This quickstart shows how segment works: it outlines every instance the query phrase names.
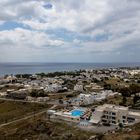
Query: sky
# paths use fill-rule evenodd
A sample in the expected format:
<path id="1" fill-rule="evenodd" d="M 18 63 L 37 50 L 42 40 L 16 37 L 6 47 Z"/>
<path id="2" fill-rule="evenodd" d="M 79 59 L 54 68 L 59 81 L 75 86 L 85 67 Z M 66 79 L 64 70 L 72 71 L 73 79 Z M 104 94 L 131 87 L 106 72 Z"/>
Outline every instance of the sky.
<path id="1" fill-rule="evenodd" d="M 140 62 L 140 0 L 0 0 L 0 62 Z"/>

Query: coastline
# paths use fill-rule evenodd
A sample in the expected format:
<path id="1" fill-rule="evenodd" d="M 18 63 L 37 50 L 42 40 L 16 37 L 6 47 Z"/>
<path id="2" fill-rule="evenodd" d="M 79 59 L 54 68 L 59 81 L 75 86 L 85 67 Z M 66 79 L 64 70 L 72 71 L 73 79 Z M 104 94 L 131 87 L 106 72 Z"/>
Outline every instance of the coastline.
<path id="1" fill-rule="evenodd" d="M 76 63 L 68 62 L 70 63 L 62 62 L 64 63 L 52 62 L 46 62 L 48 63 L 42 62 L 15 62 L 9 63 L 11 62 L 7 62 L 5 63 L 0 63 L 0 76 L 8 75 L 13 74 L 29 74 L 44 73 L 56 72 L 69 71 L 82 70 L 89 69 L 87 70 L 94 69 L 92 70 L 96 69 L 111 68 L 128 67 L 126 68 L 133 67 L 140 67 L 140 62 L 135 62 L 129 63 L 125 62 L 121 63 L 118 62 L 114 63 Z"/>

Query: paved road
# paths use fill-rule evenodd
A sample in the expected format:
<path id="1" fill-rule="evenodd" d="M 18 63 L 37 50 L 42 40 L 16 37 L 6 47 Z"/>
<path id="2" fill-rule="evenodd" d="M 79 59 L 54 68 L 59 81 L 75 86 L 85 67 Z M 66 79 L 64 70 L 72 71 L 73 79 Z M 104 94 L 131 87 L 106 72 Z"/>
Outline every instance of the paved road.
<path id="1" fill-rule="evenodd" d="M 22 100 L 14 99 L 4 98 L 0 98 L 0 100 L 10 101 L 14 102 L 18 102 L 31 103 L 45 104 L 54 105 L 60 105 L 67 106 L 63 104 L 60 104 L 58 100 L 50 101 L 44 102 L 30 101 Z"/>
<path id="2" fill-rule="evenodd" d="M 21 121 L 28 119 L 33 117 L 44 113 L 48 111 L 47 110 L 46 108 L 45 110 L 35 113 L 32 114 L 19 119 L 8 122 L 0 125 L 0 128 L 4 126 L 8 125 Z"/>
<path id="3" fill-rule="evenodd" d="M 21 121 L 28 119 L 33 117 L 44 113 L 47 112 L 48 109 L 45 109 L 45 110 L 35 113 L 34 112 L 30 115 L 28 115 L 22 118 L 8 122 L 0 125 L 0 128 L 7 125 Z M 33 102 L 23 100 L 19 100 L 15 99 L 17 100 L 5 98 L 0 98 L 0 100 L 10 101 L 17 102 L 22 102 L 35 103 Z M 50 109 L 54 109 L 57 105 L 53 105 Z M 38 102 L 34 102 L 37 103 L 43 104 L 44 103 Z M 53 103 L 49 103 L 49 102 L 46 104 L 51 104 Z"/>
<path id="4" fill-rule="evenodd" d="M 45 109 L 45 110 L 35 113 L 30 114 L 32 115 L 28 115 L 22 118 L 8 122 L 0 125 L 0 128 L 7 125 L 15 123 L 21 121 L 31 118 L 40 114 L 42 114 L 46 112 L 47 112 L 48 109 Z M 0 98 L 0 100 L 10 101 L 17 102 L 22 102 L 35 103 L 33 102 L 23 100 L 19 100 L 15 99 L 17 100 L 5 98 Z M 60 104 L 58 103 L 54 104 L 54 102 L 47 102 L 47 104 L 53 104 L 53 106 L 49 109 L 53 109 L 58 105 Z M 38 102 L 34 102 L 37 103 L 43 104 L 44 103 Z"/>
<path id="5" fill-rule="evenodd" d="M 40 102 L 34 101 L 30 102 L 32 101 L 21 100 L 15 99 L 4 98 L 0 98 L 0 100 L 10 101 L 17 102 L 21 102 L 32 103 L 36 103 L 43 104 L 45 102 Z"/>

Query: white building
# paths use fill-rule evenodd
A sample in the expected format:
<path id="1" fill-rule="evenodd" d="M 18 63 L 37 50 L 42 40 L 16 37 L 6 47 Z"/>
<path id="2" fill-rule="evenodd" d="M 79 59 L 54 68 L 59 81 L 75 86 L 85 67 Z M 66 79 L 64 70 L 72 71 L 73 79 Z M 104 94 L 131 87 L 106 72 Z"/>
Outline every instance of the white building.
<path id="1" fill-rule="evenodd" d="M 102 106 L 98 106 L 93 113 L 91 118 L 90 122 L 94 124 L 100 123 L 104 124 L 117 125 L 121 123 L 124 125 L 127 125 L 131 123 L 135 123 L 140 121 L 140 112 L 135 112 L 129 111 L 128 107 L 118 106 L 113 105 L 109 104 L 105 104 Z"/>
<path id="2" fill-rule="evenodd" d="M 90 84 L 85 86 L 86 89 L 97 90 L 103 90 L 104 88 L 99 85 L 98 85 L 95 83 L 90 83 Z"/>
<path id="3" fill-rule="evenodd" d="M 18 79 L 14 76 L 9 76 L 5 79 L 8 80 L 10 82 L 16 81 Z"/>
<path id="4" fill-rule="evenodd" d="M 5 92 L 0 92 L 0 97 L 6 97 L 7 95 L 7 93 Z"/>
<path id="5" fill-rule="evenodd" d="M 55 118 L 61 120 L 73 122 L 78 123 L 80 122 L 80 116 L 72 116 L 70 112 L 63 112 L 62 111 L 58 112 L 52 113 L 54 114 L 50 117 L 53 118 Z"/>
<path id="6" fill-rule="evenodd" d="M 74 87 L 74 91 L 78 91 L 82 92 L 83 90 L 83 85 L 79 84 L 76 84 Z"/>
<path id="7" fill-rule="evenodd" d="M 83 104 L 90 104 L 94 102 L 94 99 L 93 99 L 91 94 L 80 94 L 78 98 L 80 99 L 82 105 Z"/>
<path id="8" fill-rule="evenodd" d="M 139 74 L 140 72 L 140 70 L 131 70 L 128 72 L 132 75 Z"/>
<path id="9" fill-rule="evenodd" d="M 72 99 L 72 104 L 77 106 L 78 105 L 86 105 L 91 104 L 97 101 L 101 101 L 111 96 L 114 96 L 120 94 L 117 92 L 113 92 L 110 90 L 104 90 L 100 92 L 93 92 L 90 94 L 86 94 L 80 93 L 82 94 L 78 95 L 76 99 Z"/>
<path id="10" fill-rule="evenodd" d="M 58 92 L 58 91 L 63 89 L 61 85 L 55 84 L 50 84 L 52 85 L 47 85 L 45 89 L 46 92 Z"/>
<path id="11" fill-rule="evenodd" d="M 36 101 L 39 102 L 47 102 L 49 99 L 49 97 L 37 97 Z"/>
<path id="12" fill-rule="evenodd" d="M 75 108 L 72 110 L 64 110 L 58 111 L 50 110 L 46 111 L 48 112 L 48 114 L 52 115 L 50 117 L 53 119 L 57 119 L 67 121 L 78 123 L 79 123 L 81 119 L 80 120 L 80 116 L 81 116 L 88 110 L 84 108 Z"/>

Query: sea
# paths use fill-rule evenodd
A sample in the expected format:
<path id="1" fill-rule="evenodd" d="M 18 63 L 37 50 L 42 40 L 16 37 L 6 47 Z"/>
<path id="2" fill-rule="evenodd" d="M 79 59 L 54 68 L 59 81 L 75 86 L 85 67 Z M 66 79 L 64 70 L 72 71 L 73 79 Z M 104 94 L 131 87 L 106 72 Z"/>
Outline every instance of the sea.
<path id="1" fill-rule="evenodd" d="M 140 62 L 134 63 L 41 63 L 37 62 L 32 63 L 27 62 L 29 63 L 22 62 L 22 63 L 17 62 L 19 63 L 15 62 L 17 63 L 0 63 L 0 76 L 9 75 L 14 74 L 12 75 L 19 74 L 30 74 L 43 73 L 41 72 L 46 73 L 60 71 L 71 71 L 87 69 L 91 69 L 108 68 L 126 67 L 140 67 Z"/>

